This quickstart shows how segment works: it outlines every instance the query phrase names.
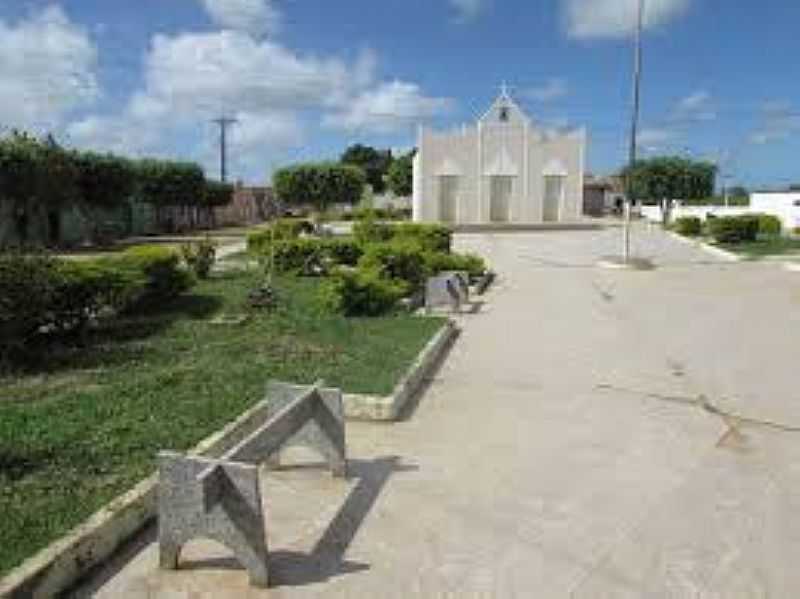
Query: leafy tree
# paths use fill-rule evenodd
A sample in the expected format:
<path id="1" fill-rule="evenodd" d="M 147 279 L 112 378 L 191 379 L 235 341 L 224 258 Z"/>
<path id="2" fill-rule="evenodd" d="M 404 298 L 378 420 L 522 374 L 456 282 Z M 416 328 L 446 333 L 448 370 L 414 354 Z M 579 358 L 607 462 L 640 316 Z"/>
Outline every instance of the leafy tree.
<path id="1" fill-rule="evenodd" d="M 387 177 L 388 186 L 395 195 L 403 197 L 410 196 L 413 191 L 413 160 L 415 152 L 410 152 L 409 154 L 399 157 L 392 162 Z"/>
<path id="2" fill-rule="evenodd" d="M 695 161 L 681 157 L 667 156 L 638 161 L 634 166 L 632 172 L 629 167 L 623 170 L 622 175 L 626 178 L 632 174 L 630 191 L 635 199 L 648 200 L 662 200 L 707 198 L 713 195 L 717 167 L 711 163 L 703 161 Z"/>
<path id="3" fill-rule="evenodd" d="M 139 161 L 136 167 L 138 183 L 138 190 L 143 200 L 158 207 L 175 206 L 191 206 L 200 204 L 204 196 L 205 190 L 205 177 L 202 169 L 199 165 L 192 163 L 145 159 Z"/>
<path id="4" fill-rule="evenodd" d="M 340 161 L 344 164 L 348 164 L 360 167 L 365 172 L 367 181 L 370 185 L 375 193 L 383 193 L 386 189 L 386 178 L 393 160 L 392 154 L 390 150 L 381 151 L 369 146 L 360 144 L 356 144 L 349 147 L 343 154 Z"/>
<path id="5" fill-rule="evenodd" d="M 730 188 L 729 193 L 730 197 L 737 198 L 741 198 L 748 197 L 749 193 L 748 189 L 743 186 L 738 185 Z"/>
<path id="6" fill-rule="evenodd" d="M 72 152 L 72 159 L 76 166 L 76 181 L 78 193 L 77 208 L 90 228 L 93 241 L 99 242 L 101 237 L 100 222 L 97 211 L 123 205 L 129 201 L 135 189 L 136 175 L 133 165 L 129 160 L 109 154 L 100 154 L 92 152 Z"/>
<path id="7" fill-rule="evenodd" d="M 210 208 L 226 206 L 232 201 L 234 189 L 232 185 L 227 183 L 215 181 L 206 181 L 205 192 L 203 199 L 203 204 Z"/>
<path id="8" fill-rule="evenodd" d="M 153 205 L 156 210 L 156 220 L 168 231 L 173 231 L 174 223 L 170 212 L 165 213 L 164 208 L 181 206 L 185 207 L 202 205 L 206 191 L 206 182 L 204 173 L 201 167 L 194 163 L 145 159 L 139 161 L 136 166 L 138 192 L 142 200 Z"/>
<path id="9" fill-rule="evenodd" d="M 56 144 L 52 137 L 41 140 L 16 131 L 9 136 L 0 140 L 0 197 L 11 202 L 16 233 L 22 243 L 27 243 L 29 225 L 36 219 L 45 220 L 48 210 L 56 210 L 77 200 L 76 167 L 69 154 Z"/>
<path id="10" fill-rule="evenodd" d="M 72 158 L 77 167 L 77 183 L 80 202 L 91 208 L 102 207 L 108 208 L 120 205 L 128 201 L 135 189 L 136 175 L 133 165 L 129 160 L 109 154 L 100 154 L 92 152 L 73 152 Z"/>
<path id="11" fill-rule="evenodd" d="M 318 211 L 323 211 L 331 204 L 337 203 L 356 204 L 361 197 L 366 183 L 365 174 L 359 167 L 334 163 L 306 163 L 278 170 L 274 175 L 273 184 L 277 198 L 282 202 L 295 205 L 312 204 Z"/>
<path id="12" fill-rule="evenodd" d="M 688 200 L 699 198 L 708 198 L 713 194 L 717 170 L 716 165 L 703 161 L 695 161 L 677 156 L 667 156 L 638 161 L 632 168 L 628 167 L 621 172 L 627 182 L 631 198 L 646 201 L 665 202 L 664 220 L 668 223 L 671 200 L 681 199 Z"/>

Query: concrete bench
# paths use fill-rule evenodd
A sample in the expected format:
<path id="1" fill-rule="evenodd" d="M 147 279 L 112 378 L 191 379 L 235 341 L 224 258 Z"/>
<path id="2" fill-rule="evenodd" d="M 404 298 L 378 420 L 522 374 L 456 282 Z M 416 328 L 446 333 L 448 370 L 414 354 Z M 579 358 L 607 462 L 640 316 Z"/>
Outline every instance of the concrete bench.
<path id="1" fill-rule="evenodd" d="M 280 449 L 290 444 L 300 444 L 316 449 L 326 460 L 334 476 L 346 477 L 346 450 L 344 416 L 341 391 L 316 386 L 307 387 L 273 382 L 268 387 L 266 419 L 249 435 L 218 459 L 211 459 L 166 452 L 159 453 L 159 536 L 160 566 L 164 569 L 177 569 L 181 547 L 194 538 L 205 537 L 226 545 L 247 569 L 253 586 L 267 587 L 269 583 L 269 562 L 266 521 L 262 505 L 259 463 L 267 462 L 276 466 Z"/>

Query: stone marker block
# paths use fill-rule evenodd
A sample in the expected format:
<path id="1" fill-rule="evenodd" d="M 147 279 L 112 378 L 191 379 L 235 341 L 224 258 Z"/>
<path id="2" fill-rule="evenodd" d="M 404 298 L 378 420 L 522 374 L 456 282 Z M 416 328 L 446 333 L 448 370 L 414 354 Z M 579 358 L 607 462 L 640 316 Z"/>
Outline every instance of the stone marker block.
<path id="1" fill-rule="evenodd" d="M 454 313 L 460 311 L 462 304 L 468 301 L 468 287 L 460 274 L 456 273 L 443 273 L 433 277 L 429 278 L 426 285 L 425 300 L 426 310 L 430 311 L 433 308 L 443 306 L 449 306 Z"/>

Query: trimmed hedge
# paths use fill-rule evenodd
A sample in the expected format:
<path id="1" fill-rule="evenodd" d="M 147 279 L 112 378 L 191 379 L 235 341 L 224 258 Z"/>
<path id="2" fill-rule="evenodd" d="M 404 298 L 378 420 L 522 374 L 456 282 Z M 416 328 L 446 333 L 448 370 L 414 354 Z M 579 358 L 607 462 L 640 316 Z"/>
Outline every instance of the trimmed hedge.
<path id="1" fill-rule="evenodd" d="M 767 237 L 776 237 L 782 234 L 783 228 L 782 222 L 777 216 L 766 214 L 758 214 L 758 234 Z"/>
<path id="2" fill-rule="evenodd" d="M 112 312 L 131 311 L 159 302 L 167 301 L 192 286 L 194 278 L 179 267 L 180 257 L 171 249 L 155 246 L 142 246 L 127 251 L 117 256 L 81 261 L 60 260 L 43 254 L 30 255 L 8 252 L 0 255 L 0 350 L 22 346 L 38 335 L 83 331 L 87 323 L 107 310 Z"/>
<path id="3" fill-rule="evenodd" d="M 353 224 L 353 235 L 357 242 L 366 245 L 372 243 L 379 243 L 386 242 L 392 239 L 394 235 L 393 226 L 388 224 L 378 222 L 371 218 L 366 219 Z"/>
<path id="4" fill-rule="evenodd" d="M 426 263 L 430 273 L 435 274 L 446 271 L 464 271 L 468 273 L 471 279 L 476 279 L 486 273 L 488 269 L 486 263 L 483 258 L 474 254 L 448 254 L 441 252 L 427 252 L 425 255 Z"/>
<path id="5" fill-rule="evenodd" d="M 274 265 L 277 272 L 292 272 L 303 274 L 310 266 L 321 266 L 325 268 L 333 266 L 356 266 L 363 253 L 363 248 L 352 239 L 333 239 L 297 238 L 277 240 L 274 244 Z M 270 245 L 268 239 L 265 243 L 258 243 L 256 252 L 261 256 L 266 258 L 269 254 Z"/>
<path id="6" fill-rule="evenodd" d="M 358 264 L 360 269 L 375 271 L 388 278 L 404 282 L 410 290 L 416 290 L 422 287 L 430 273 L 425 250 L 417 243 L 413 241 L 394 240 L 390 242 L 373 244 L 366 246 L 365 252 Z"/>
<path id="7" fill-rule="evenodd" d="M 712 218 L 708 220 L 708 231 L 716 243 L 733 244 L 755 241 L 757 238 L 759 230 L 759 219 L 757 215 L 740 215 L 740 216 Z"/>
<path id="8" fill-rule="evenodd" d="M 353 224 L 353 233 L 356 240 L 363 244 L 379 242 L 386 242 L 391 240 L 412 241 L 420 244 L 422 248 L 429 251 L 450 253 L 452 244 L 452 230 L 445 226 L 433 224 L 409 223 L 388 224 L 376 222 L 372 218 Z"/>
<path id="9" fill-rule="evenodd" d="M 701 235 L 703 227 L 703 223 L 699 217 L 680 217 L 675 220 L 673 227 L 676 233 L 686 236 L 693 237 Z"/>
<path id="10" fill-rule="evenodd" d="M 130 248 L 117 257 L 107 258 L 111 266 L 128 272 L 140 273 L 146 278 L 143 287 L 132 307 L 163 302 L 171 299 L 192 287 L 195 281 L 191 274 L 180 267 L 181 258 L 177 250 L 157 245 L 146 245 Z"/>
<path id="11" fill-rule="evenodd" d="M 374 270 L 360 268 L 355 270 L 339 269 L 323 282 L 319 291 L 319 298 L 323 307 L 329 311 L 343 314 L 347 316 L 378 316 L 394 309 L 398 302 L 407 292 L 406 286 L 399 282 L 384 277 L 381 273 Z"/>
<path id="12" fill-rule="evenodd" d="M 394 226 L 394 238 L 400 240 L 412 240 L 420 243 L 424 249 L 435 252 L 439 252 L 450 253 L 452 245 L 452 237 L 453 233 L 451 229 L 443 225 L 412 223 L 403 223 Z"/>
<path id="13" fill-rule="evenodd" d="M 277 241 L 293 240 L 299 238 L 301 234 L 306 233 L 310 234 L 314 232 L 314 225 L 308 220 L 296 218 L 285 218 L 274 221 L 270 226 L 248 236 L 248 251 L 255 253 L 266 253 L 272 240 Z"/>

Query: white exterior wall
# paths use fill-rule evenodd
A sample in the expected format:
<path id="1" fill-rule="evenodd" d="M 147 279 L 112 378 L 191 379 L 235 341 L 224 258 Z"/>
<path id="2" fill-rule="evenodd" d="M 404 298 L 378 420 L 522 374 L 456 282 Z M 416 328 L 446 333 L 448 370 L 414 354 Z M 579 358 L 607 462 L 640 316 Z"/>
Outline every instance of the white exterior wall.
<path id="1" fill-rule="evenodd" d="M 789 231 L 793 231 L 800 227 L 800 192 L 773 193 L 755 193 L 751 194 L 751 209 L 756 212 L 776 215 L 781 221 L 785 230 Z"/>
<path id="2" fill-rule="evenodd" d="M 538 223 L 543 221 L 543 198 L 545 186 L 545 171 L 555 165 L 565 174 L 564 200 L 560 212 L 560 221 L 573 221 L 581 218 L 583 201 L 584 158 L 586 138 L 582 131 L 559 136 L 545 136 L 535 128 L 510 99 L 501 95 L 492 110 L 505 101 L 511 109 L 507 123 L 487 117 L 493 115 L 491 110 L 475 127 L 467 127 L 448 133 L 438 133 L 422 129 L 419 134 L 418 151 L 414 164 L 414 221 L 437 222 L 441 219 L 439 207 L 439 176 L 458 176 L 459 180 L 457 223 L 490 223 L 490 198 L 491 176 L 514 176 L 510 203 L 510 223 Z"/>
<path id="3" fill-rule="evenodd" d="M 753 213 L 770 214 L 780 218 L 785 231 L 790 232 L 800 227 L 800 192 L 782 193 L 765 192 L 751 194 L 750 201 L 750 206 L 735 207 L 713 206 L 677 206 L 672 209 L 671 214 L 672 220 L 683 217 L 698 217 L 704 222 L 710 214 L 716 217 L 735 216 Z M 662 211 L 660 206 L 641 206 L 641 212 L 644 218 L 657 222 L 662 222 Z"/>

